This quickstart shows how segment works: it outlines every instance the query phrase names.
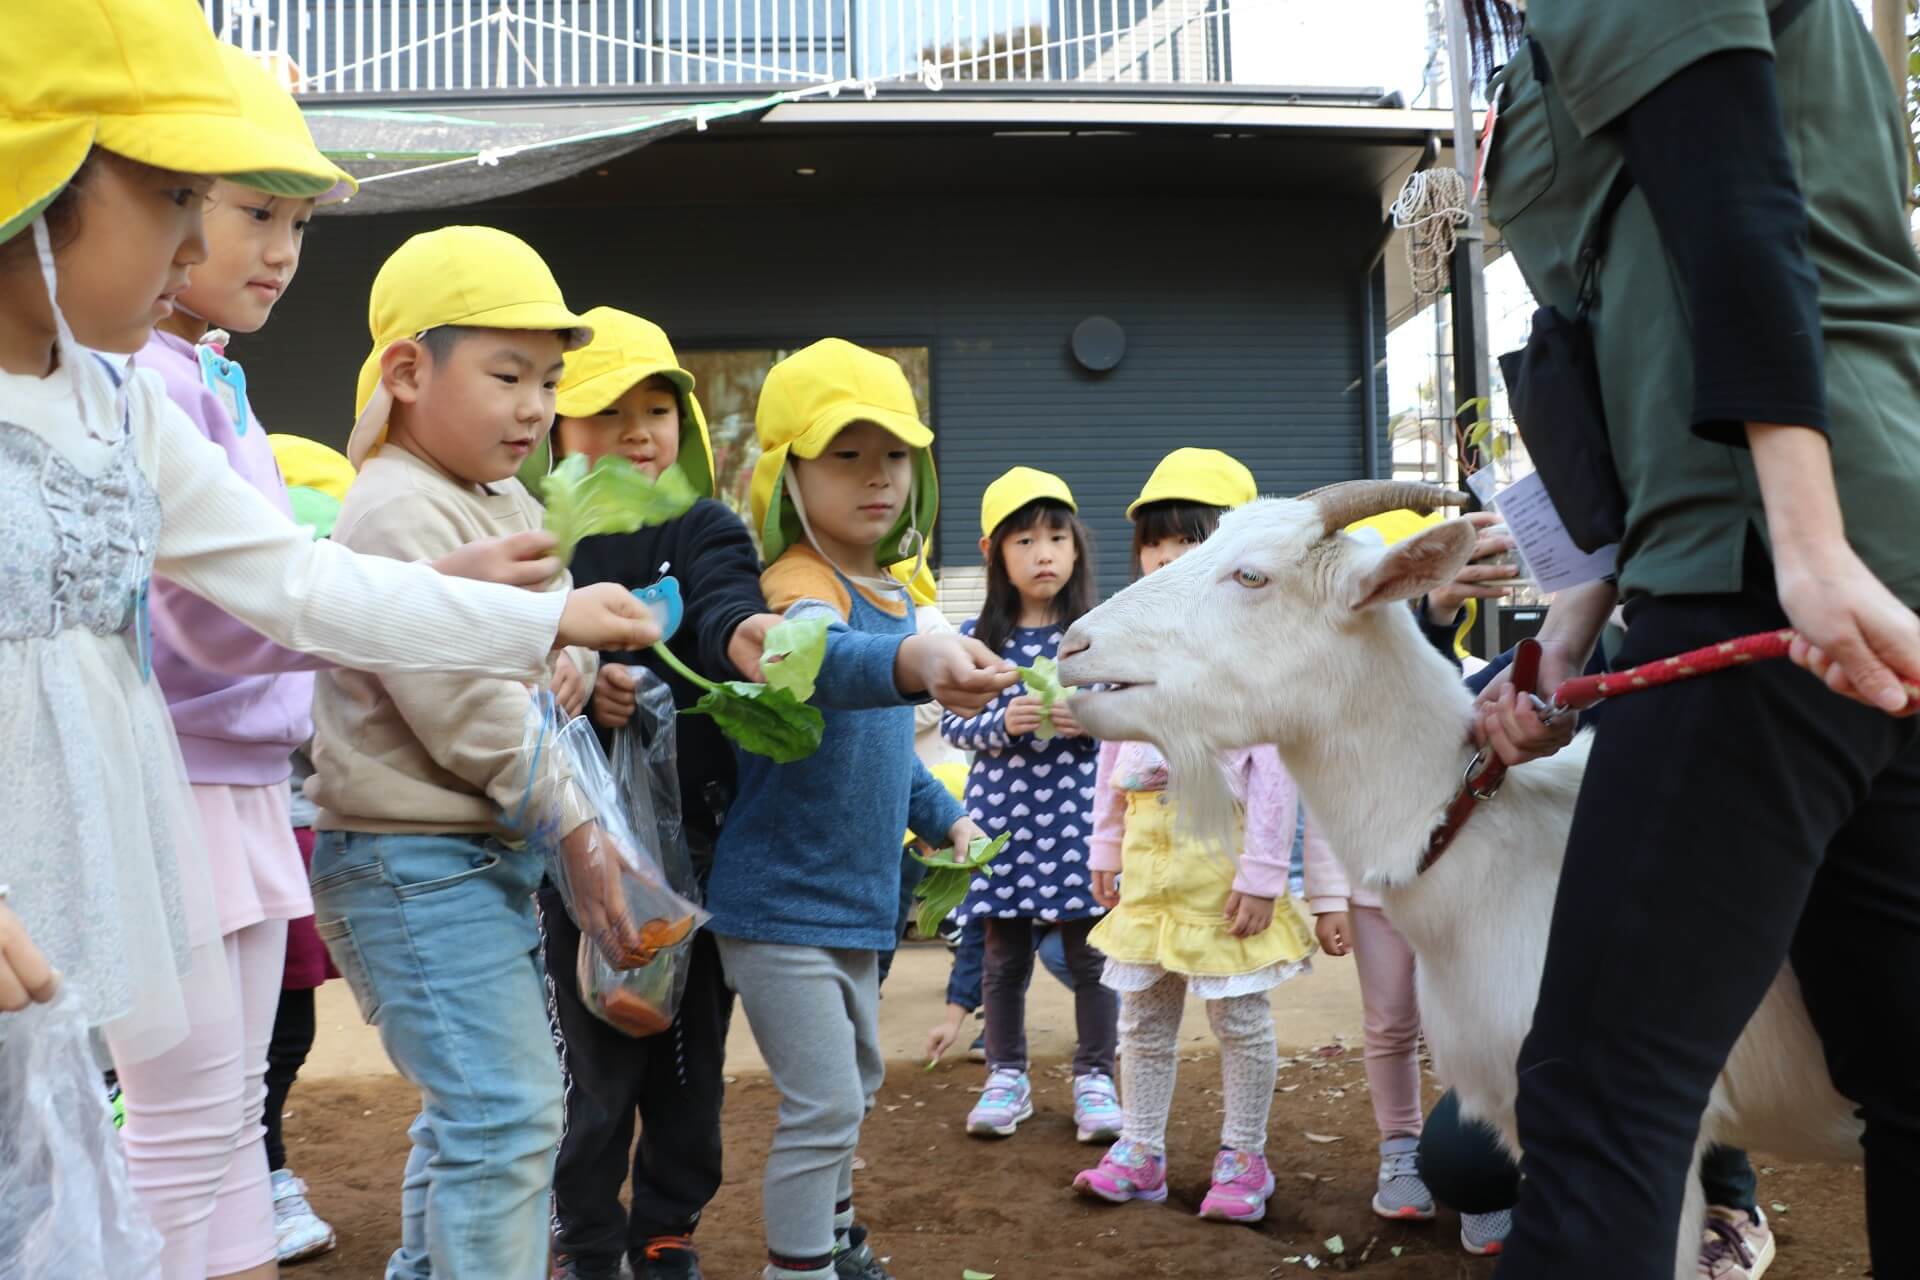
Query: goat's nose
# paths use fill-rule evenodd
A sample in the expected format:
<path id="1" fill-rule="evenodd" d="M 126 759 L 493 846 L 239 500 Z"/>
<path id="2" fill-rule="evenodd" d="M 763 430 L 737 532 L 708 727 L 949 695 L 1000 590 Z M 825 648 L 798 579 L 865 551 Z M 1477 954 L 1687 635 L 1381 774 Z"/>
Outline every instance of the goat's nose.
<path id="1" fill-rule="evenodd" d="M 1065 637 L 1057 654 L 1057 659 L 1062 661 L 1085 652 L 1091 647 L 1091 639 L 1083 632 L 1075 628 Z"/>

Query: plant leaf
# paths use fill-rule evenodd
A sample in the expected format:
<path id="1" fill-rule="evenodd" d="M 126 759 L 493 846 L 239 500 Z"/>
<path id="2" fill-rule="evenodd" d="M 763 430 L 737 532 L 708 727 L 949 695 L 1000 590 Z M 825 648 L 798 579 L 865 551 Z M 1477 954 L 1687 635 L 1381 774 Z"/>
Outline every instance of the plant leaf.
<path id="1" fill-rule="evenodd" d="M 802 703 L 811 698 L 825 655 L 829 621 L 823 616 L 780 623 L 768 631 L 763 648 L 763 675 L 768 686 L 786 691 Z"/>
<path id="2" fill-rule="evenodd" d="M 1011 833 L 1003 833 L 991 839 L 977 838 L 971 842 L 966 857 L 959 861 L 926 857 L 915 852 L 910 855 L 930 869 L 915 890 L 915 896 L 922 902 L 916 923 L 922 937 L 933 937 L 943 920 L 965 900 L 976 871 L 990 863 L 1007 847 Z"/>
<path id="3" fill-rule="evenodd" d="M 666 468 L 655 481 L 622 456 L 606 456 L 590 468 L 584 455 L 570 456 L 539 483 L 546 510 L 543 526 L 559 540 L 555 555 L 568 564 L 580 540 L 588 536 L 631 532 L 677 518 L 693 506 L 699 495 L 678 465 Z"/>
<path id="4" fill-rule="evenodd" d="M 708 714 L 729 738 L 743 749 L 786 765 L 807 758 L 820 746 L 825 726 L 819 710 L 795 698 L 789 691 L 747 682 L 724 682 L 707 693 L 686 714 Z"/>
<path id="5" fill-rule="evenodd" d="M 960 1280 L 996 1280 L 994 1273 L 986 1273 L 971 1269 L 964 1269 Z"/>
<path id="6" fill-rule="evenodd" d="M 1040 698 L 1042 709 L 1041 722 L 1034 736 L 1041 741 L 1053 740 L 1057 732 L 1052 717 L 1052 708 L 1059 699 L 1071 693 L 1073 689 L 1061 685 L 1058 676 L 1058 663 L 1054 657 L 1041 657 L 1030 667 L 1018 668 L 1028 692 Z"/>

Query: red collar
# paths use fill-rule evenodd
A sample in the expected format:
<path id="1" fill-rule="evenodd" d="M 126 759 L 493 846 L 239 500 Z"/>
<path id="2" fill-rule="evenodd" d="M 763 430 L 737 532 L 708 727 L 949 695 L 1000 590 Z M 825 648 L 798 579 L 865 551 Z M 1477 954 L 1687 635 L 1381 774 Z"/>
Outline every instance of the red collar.
<path id="1" fill-rule="evenodd" d="M 1442 822 L 1432 833 L 1417 869 L 1417 874 L 1424 874 L 1444 856 L 1481 801 L 1492 799 L 1499 789 L 1509 768 L 1490 748 L 1481 748 L 1468 763 L 1459 789 L 1449 805 Z M 1530 638 L 1519 643 L 1510 669 L 1514 686 L 1524 693 L 1535 693 L 1542 651 L 1538 640 Z"/>

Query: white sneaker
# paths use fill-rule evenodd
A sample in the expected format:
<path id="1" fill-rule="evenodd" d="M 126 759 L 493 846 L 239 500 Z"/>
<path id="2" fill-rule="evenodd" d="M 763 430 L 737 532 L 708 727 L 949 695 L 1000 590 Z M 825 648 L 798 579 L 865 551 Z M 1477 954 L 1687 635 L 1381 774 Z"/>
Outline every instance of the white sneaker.
<path id="1" fill-rule="evenodd" d="M 278 1262 L 289 1263 L 307 1259 L 332 1250 L 337 1242 L 335 1230 L 317 1215 L 305 1198 L 307 1185 L 286 1168 L 272 1172 L 277 1254 Z"/>

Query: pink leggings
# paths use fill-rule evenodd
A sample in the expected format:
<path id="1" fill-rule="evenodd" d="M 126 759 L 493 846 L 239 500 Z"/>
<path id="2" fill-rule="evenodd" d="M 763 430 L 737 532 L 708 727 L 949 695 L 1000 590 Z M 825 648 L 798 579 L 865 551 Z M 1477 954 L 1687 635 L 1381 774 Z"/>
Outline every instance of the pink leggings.
<path id="1" fill-rule="evenodd" d="M 1420 1019 L 1414 982 L 1415 956 L 1378 907 L 1352 906 L 1349 915 L 1364 1012 L 1364 1047 L 1365 1069 L 1378 1128 L 1383 1138 L 1420 1135 L 1423 1125 L 1418 1054 Z"/>
<path id="2" fill-rule="evenodd" d="M 273 1206 L 263 1140 L 264 1074 L 285 957 L 287 921 L 270 920 L 224 935 L 232 998 L 215 1008 L 189 1006 L 190 1028 L 186 1041 L 158 1058 L 120 1068 L 128 1118 L 122 1136 L 133 1188 L 165 1240 L 161 1280 L 200 1280 L 245 1271 L 274 1260 L 276 1255 Z"/>

